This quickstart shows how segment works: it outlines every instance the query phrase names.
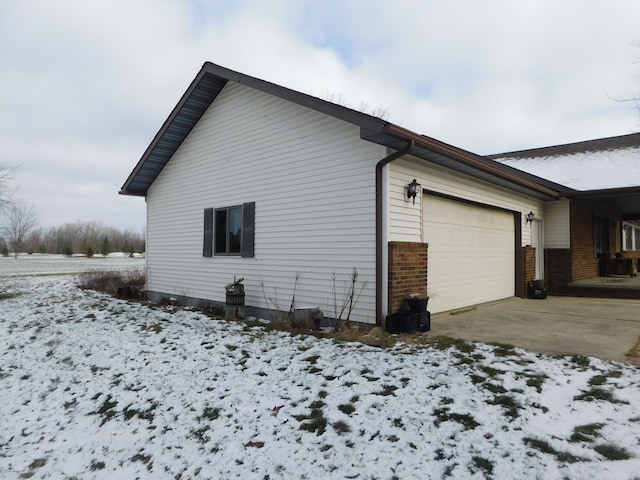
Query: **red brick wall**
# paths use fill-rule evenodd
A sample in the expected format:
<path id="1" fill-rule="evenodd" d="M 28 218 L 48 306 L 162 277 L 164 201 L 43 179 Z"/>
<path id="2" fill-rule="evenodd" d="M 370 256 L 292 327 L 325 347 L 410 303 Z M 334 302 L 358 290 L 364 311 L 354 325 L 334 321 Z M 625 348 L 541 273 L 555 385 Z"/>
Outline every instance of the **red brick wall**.
<path id="1" fill-rule="evenodd" d="M 524 271 L 524 279 L 523 292 L 519 292 L 521 297 L 526 297 L 526 292 L 529 282 L 536 279 L 535 276 L 535 271 L 536 263 L 535 261 L 536 249 L 530 245 L 528 245 L 522 248 Z"/>
<path id="2" fill-rule="evenodd" d="M 573 200 L 570 207 L 570 228 L 572 259 L 572 268 L 569 282 L 599 276 L 599 259 L 595 256 L 594 233 L 594 216 L 609 218 L 609 242 L 611 253 L 615 253 L 619 247 L 616 243 L 616 221 L 620 219 L 614 211 L 602 208 L 595 204 Z"/>
<path id="3" fill-rule="evenodd" d="M 404 309 L 404 301 L 409 294 L 415 293 L 421 296 L 427 296 L 428 244 L 412 242 L 388 242 L 388 283 L 389 313 L 394 313 Z"/>
<path id="4" fill-rule="evenodd" d="M 599 275 L 599 265 L 598 260 L 595 256 L 594 235 L 594 209 L 587 204 L 572 200 L 570 208 L 570 231 L 572 258 L 570 281 L 572 281 L 594 277 Z"/>

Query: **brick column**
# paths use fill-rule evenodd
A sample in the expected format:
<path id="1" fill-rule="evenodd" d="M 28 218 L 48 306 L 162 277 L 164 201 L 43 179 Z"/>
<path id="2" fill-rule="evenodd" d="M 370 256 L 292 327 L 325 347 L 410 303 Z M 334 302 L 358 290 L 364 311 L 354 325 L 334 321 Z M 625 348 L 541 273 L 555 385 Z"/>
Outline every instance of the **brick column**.
<path id="1" fill-rule="evenodd" d="M 404 301 L 409 294 L 417 294 L 422 297 L 427 296 L 428 244 L 412 242 L 388 242 L 388 289 L 389 313 L 394 313 L 403 310 L 405 306 Z"/>
<path id="2" fill-rule="evenodd" d="M 524 283 L 523 287 L 524 291 L 519 293 L 521 297 L 527 297 L 527 290 L 529 282 L 536 279 L 535 277 L 536 265 L 536 248 L 530 245 L 528 245 L 522 248 L 524 259 L 523 258 L 524 270 Z"/>

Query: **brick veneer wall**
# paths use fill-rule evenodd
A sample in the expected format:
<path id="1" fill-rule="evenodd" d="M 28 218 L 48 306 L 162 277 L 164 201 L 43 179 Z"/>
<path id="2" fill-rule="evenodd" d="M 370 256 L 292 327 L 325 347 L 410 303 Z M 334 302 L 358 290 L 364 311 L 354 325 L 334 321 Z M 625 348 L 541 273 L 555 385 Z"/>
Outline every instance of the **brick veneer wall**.
<path id="1" fill-rule="evenodd" d="M 623 256 L 627 258 L 640 258 L 640 251 L 634 250 L 624 250 L 626 251 L 622 251 Z"/>
<path id="2" fill-rule="evenodd" d="M 428 244 L 413 242 L 388 242 L 388 283 L 389 313 L 394 313 L 403 310 L 406 296 L 414 293 L 422 296 L 427 296 Z"/>
<path id="3" fill-rule="evenodd" d="M 524 271 L 524 283 L 523 287 L 524 291 L 519 293 L 521 297 L 526 297 L 527 293 L 527 289 L 529 282 L 535 280 L 536 266 L 536 248 L 530 245 L 528 245 L 522 248 Z"/>
<path id="4" fill-rule="evenodd" d="M 570 206 L 570 216 L 571 220 L 570 227 L 572 258 L 572 267 L 570 281 L 574 281 L 599 276 L 599 259 L 595 257 L 594 230 L 594 217 L 597 216 L 609 219 L 609 244 L 612 255 L 618 251 L 619 245 L 616 245 L 616 239 L 615 222 L 621 219 L 616 212 L 588 202 L 573 200 Z"/>
<path id="5" fill-rule="evenodd" d="M 571 249 L 545 249 L 545 284 L 549 294 L 559 294 L 566 293 L 568 284 L 571 280 L 572 257 L 572 253 Z"/>

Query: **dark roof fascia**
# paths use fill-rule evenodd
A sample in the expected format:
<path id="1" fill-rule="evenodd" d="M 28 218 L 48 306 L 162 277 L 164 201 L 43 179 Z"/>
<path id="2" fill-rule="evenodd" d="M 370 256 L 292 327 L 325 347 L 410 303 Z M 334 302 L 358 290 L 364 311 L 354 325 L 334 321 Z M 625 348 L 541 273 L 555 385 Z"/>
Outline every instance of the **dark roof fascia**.
<path id="1" fill-rule="evenodd" d="M 253 77 L 207 62 L 202 67 L 213 74 L 242 85 L 256 89 L 294 103 L 331 116 L 360 127 L 364 132 L 371 131 L 377 131 L 385 124 L 384 120 L 335 103 L 330 102 L 311 95 L 300 92 L 260 79 Z"/>
<path id="2" fill-rule="evenodd" d="M 620 212 L 624 220 L 640 220 L 640 187 L 623 187 L 619 188 L 601 189 L 596 190 L 576 191 L 566 197 L 573 200 L 585 200 L 594 201 Z"/>
<path id="3" fill-rule="evenodd" d="M 453 146 L 424 135 L 420 135 L 393 124 L 387 124 L 384 129 L 385 133 L 408 140 L 412 140 L 416 145 L 468 167 L 473 170 L 484 173 L 483 177 L 493 177 L 519 186 L 534 193 L 537 198 L 548 200 L 554 200 L 573 190 L 560 184 L 556 184 L 519 170 Z"/>
<path id="4" fill-rule="evenodd" d="M 579 191 L 575 191 L 568 195 L 565 195 L 569 198 L 577 199 L 584 198 L 592 199 L 605 198 L 619 197 L 640 195 L 640 186 L 633 187 L 624 187 L 604 189 L 589 190 Z"/>
<path id="5" fill-rule="evenodd" d="M 404 147 L 409 140 L 414 141 L 415 147 L 411 154 L 427 160 L 447 159 L 447 166 L 467 173 L 476 174 L 480 178 L 495 182 L 508 188 L 516 185 L 516 189 L 545 200 L 558 199 L 563 192 L 573 191 L 565 187 L 442 142 L 432 138 L 420 135 L 376 117 L 333 103 L 219 66 L 206 61 L 160 129 L 121 189 L 120 194 L 143 196 L 200 118 L 228 81 L 250 87 L 347 122 L 359 127 L 361 138 L 397 150 Z M 211 92 L 207 104 L 203 103 L 197 118 L 190 118 L 188 127 L 183 128 L 179 137 L 169 135 L 174 122 L 179 122 L 183 110 L 205 78 L 218 80 L 218 91 Z M 171 136 L 172 142 L 162 142 Z"/>
<path id="6" fill-rule="evenodd" d="M 216 65 L 210 62 L 205 62 L 200 70 L 159 130 L 120 190 L 120 194 L 126 195 L 145 196 L 148 189 L 203 114 L 206 108 L 201 111 L 198 117 L 192 121 L 186 132 L 178 142 L 173 142 L 171 148 L 166 148 L 159 154 L 161 158 L 156 165 L 149 167 L 149 159 L 154 155 L 158 155 L 159 146 L 163 139 L 181 114 L 182 110 L 194 94 L 205 77 L 212 76 L 220 81 L 223 86 L 229 81 L 244 85 L 309 108 L 342 120 L 360 127 L 361 137 L 365 137 L 373 132 L 380 131 L 385 123 L 382 119 L 290 89 Z M 134 188 L 133 184 L 144 168 L 149 171 L 143 181 L 139 180 L 135 183 L 143 183 L 143 187 Z M 206 106 L 208 108 L 223 87 L 212 93 Z"/>
<path id="7" fill-rule="evenodd" d="M 189 118 L 187 122 L 182 122 L 182 134 L 174 137 L 173 145 L 169 148 L 159 146 L 164 138 L 171 136 L 170 130 L 173 125 L 178 123 L 181 114 L 189 102 L 195 95 L 198 88 L 209 73 L 203 67 L 196 76 L 160 128 L 125 182 L 119 193 L 123 195 L 146 196 L 147 190 L 172 156 L 199 120 L 204 112 L 223 88 L 226 81 L 222 82 L 219 88 L 210 92 L 209 97 L 203 100 L 199 112 Z M 138 176 L 146 174 L 147 178 L 143 182 L 145 187 L 135 189 L 132 185 Z M 155 154 L 159 155 L 161 159 L 157 165 L 149 168 L 150 157 Z M 143 172 L 144 168 L 149 172 Z"/>
<path id="8" fill-rule="evenodd" d="M 553 156 L 561 156 L 579 153 L 598 151 L 617 150 L 625 148 L 640 147 L 640 133 L 634 133 L 625 135 L 609 137 L 591 140 L 530 149 L 519 150 L 515 151 L 489 155 L 486 157 L 492 159 L 521 158 L 531 158 Z"/>

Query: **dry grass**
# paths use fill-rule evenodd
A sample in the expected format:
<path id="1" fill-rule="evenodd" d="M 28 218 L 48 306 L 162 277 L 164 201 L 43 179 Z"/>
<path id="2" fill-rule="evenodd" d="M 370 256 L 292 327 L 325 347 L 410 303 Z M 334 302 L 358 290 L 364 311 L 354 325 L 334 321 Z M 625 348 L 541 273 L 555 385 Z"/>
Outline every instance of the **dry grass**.
<path id="1" fill-rule="evenodd" d="M 639 338 L 635 345 L 629 351 L 625 356 L 627 361 L 630 363 L 640 366 L 640 338 Z"/>

